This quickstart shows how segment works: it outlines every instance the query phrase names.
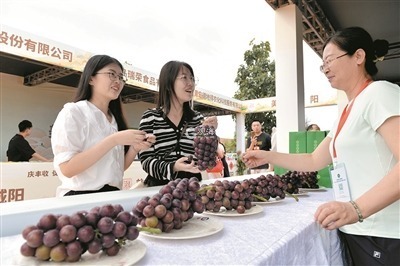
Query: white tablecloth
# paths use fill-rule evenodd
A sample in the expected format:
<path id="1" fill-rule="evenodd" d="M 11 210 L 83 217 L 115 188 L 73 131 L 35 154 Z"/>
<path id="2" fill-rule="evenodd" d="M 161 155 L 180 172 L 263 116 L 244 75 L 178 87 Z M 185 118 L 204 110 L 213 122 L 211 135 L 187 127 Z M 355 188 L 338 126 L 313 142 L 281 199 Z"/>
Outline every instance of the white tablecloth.
<path id="1" fill-rule="evenodd" d="M 139 261 L 137 265 L 342 265 L 337 232 L 321 229 L 314 221 L 313 215 L 316 209 L 320 204 L 333 198 L 332 192 L 329 188 L 327 191 L 311 192 L 306 196 L 299 197 L 299 203 L 289 197 L 279 203 L 263 205 L 263 212 L 254 215 L 233 217 L 211 216 L 224 224 L 223 230 L 213 235 L 201 238 L 180 240 L 155 239 L 147 237 L 141 234 L 139 238 L 147 247 L 146 255 Z M 123 191 L 104 194 L 99 199 L 97 195 L 85 196 L 77 196 L 74 204 L 71 199 L 75 197 L 53 199 L 53 202 L 49 201 L 46 209 L 41 209 L 42 200 L 31 202 L 30 206 L 36 216 L 36 221 L 44 212 L 59 213 L 71 213 L 78 210 L 87 209 L 92 205 L 99 206 L 104 202 L 121 203 L 124 207 L 128 206 L 132 207 L 143 194 L 153 195 L 159 189 L 152 188 L 141 191 Z M 20 212 L 23 207 L 29 208 L 29 200 L 13 206 L 13 210 L 8 206 L 2 209 L 2 216 L 3 220 L 2 229 L 7 228 L 11 233 L 14 229 L 21 233 L 19 226 L 15 228 L 9 224 L 14 218 L 18 225 L 22 216 Z M 20 251 L 11 248 L 7 244 L 18 238 L 3 231 L 1 241 L 1 255 Z M 7 265 L 7 261 L 1 261 L 3 265 Z M 25 224 L 32 224 L 25 220 Z M 102 265 L 100 260 L 97 265 Z"/>

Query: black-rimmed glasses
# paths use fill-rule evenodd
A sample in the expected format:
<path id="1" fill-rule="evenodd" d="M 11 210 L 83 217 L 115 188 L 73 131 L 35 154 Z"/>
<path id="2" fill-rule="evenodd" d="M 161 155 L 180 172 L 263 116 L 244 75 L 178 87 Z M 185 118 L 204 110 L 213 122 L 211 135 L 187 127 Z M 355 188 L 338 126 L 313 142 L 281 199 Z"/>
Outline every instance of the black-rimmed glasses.
<path id="1" fill-rule="evenodd" d="M 116 73 L 112 72 L 98 72 L 94 74 L 108 74 L 111 81 L 117 81 L 117 79 L 121 82 L 125 84 L 127 82 L 127 78 L 123 75 L 117 75 Z"/>
<path id="2" fill-rule="evenodd" d="M 346 54 L 343 54 L 339 56 L 329 59 L 325 61 L 322 62 L 324 63 L 320 66 L 320 70 L 323 74 L 327 66 L 329 68 L 332 62 L 335 60 L 345 56 L 349 54 L 348 53 L 344 53 Z"/>

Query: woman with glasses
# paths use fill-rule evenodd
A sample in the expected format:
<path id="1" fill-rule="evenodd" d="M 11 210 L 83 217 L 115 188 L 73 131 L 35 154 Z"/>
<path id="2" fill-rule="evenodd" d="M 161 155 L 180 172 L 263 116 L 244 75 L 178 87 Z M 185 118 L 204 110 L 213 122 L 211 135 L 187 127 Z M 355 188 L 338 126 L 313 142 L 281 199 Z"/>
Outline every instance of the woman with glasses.
<path id="1" fill-rule="evenodd" d="M 327 40 L 323 50 L 323 62 L 321 69 L 333 87 L 346 92 L 348 104 L 328 135 L 312 154 L 285 154 L 276 152 L 258 151 L 247 152 L 243 157 L 249 167 L 254 167 L 261 164 L 270 163 L 292 170 L 305 171 L 317 171 L 332 163 L 334 167 L 331 172 L 335 200 L 321 205 L 316 211 L 314 216 L 317 223 L 328 230 L 337 229 L 344 248 L 344 263 L 351 265 L 398 265 L 400 261 L 400 168 L 399 160 L 400 154 L 400 86 L 384 81 L 374 81 L 373 77 L 378 71 L 375 63 L 382 54 L 376 54 L 375 51 L 382 51 L 381 47 L 377 47 L 381 42 L 374 42 L 368 32 L 358 27 L 351 27 L 337 32 Z"/>
<path id="2" fill-rule="evenodd" d="M 67 103 L 59 113 L 52 128 L 51 142 L 54 155 L 54 167 L 62 183 L 57 189 L 57 196 L 64 196 L 118 190 L 122 188 L 123 173 L 131 164 L 137 154 L 140 150 L 149 148 L 155 140 L 154 136 L 138 130 L 129 130 L 123 114 L 120 95 L 125 83 L 124 71 L 120 61 L 106 55 L 95 55 L 88 60 L 80 79 L 74 102 Z"/>
<path id="3" fill-rule="evenodd" d="M 195 160 L 190 159 L 194 154 L 193 139 L 195 134 L 194 131 L 196 127 L 202 124 L 204 117 L 198 112 L 192 109 L 192 104 L 196 81 L 193 69 L 190 65 L 184 62 L 176 61 L 170 61 L 163 66 L 160 73 L 158 82 L 159 88 L 159 96 L 156 108 L 145 111 L 142 117 L 139 128 L 149 134 L 154 134 L 156 137 L 156 142 L 151 148 L 140 152 L 140 158 L 144 171 L 148 173 L 145 183 L 148 186 L 155 186 L 167 184 L 171 180 L 178 178 L 189 178 L 194 176 L 201 180 L 201 173 L 195 164 Z M 217 121 L 216 117 L 209 117 L 203 123 L 217 127 Z"/>

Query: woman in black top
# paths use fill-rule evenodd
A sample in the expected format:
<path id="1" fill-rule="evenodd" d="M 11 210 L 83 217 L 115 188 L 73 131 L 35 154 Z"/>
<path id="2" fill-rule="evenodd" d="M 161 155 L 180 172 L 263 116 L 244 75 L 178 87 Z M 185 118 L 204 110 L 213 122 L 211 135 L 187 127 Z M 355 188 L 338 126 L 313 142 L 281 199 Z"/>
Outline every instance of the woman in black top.
<path id="1" fill-rule="evenodd" d="M 191 108 L 196 81 L 192 67 L 188 63 L 177 61 L 170 61 L 163 66 L 161 70 L 158 82 L 159 88 L 159 98 L 156 108 L 145 111 L 142 117 L 140 124 L 139 129 L 156 136 L 156 142 L 150 149 L 142 151 L 139 155 L 143 169 L 148 173 L 145 183 L 148 186 L 154 186 L 167 184 L 171 180 L 178 178 L 190 177 L 195 176 L 201 181 L 201 173 L 195 164 L 196 158 L 192 161 L 188 159 L 194 155 L 193 139 L 195 134 L 194 130 L 197 126 L 201 125 L 204 118 L 200 113 Z M 217 120 L 215 116 L 205 119 L 204 123 L 212 126 L 217 127 Z"/>

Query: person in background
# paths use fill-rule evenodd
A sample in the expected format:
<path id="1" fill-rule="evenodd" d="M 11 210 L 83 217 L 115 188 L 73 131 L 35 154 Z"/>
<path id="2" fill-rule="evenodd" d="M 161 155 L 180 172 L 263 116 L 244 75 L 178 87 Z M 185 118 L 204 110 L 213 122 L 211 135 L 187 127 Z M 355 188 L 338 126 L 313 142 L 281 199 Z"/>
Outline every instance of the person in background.
<path id="1" fill-rule="evenodd" d="M 320 131 L 320 127 L 316 124 L 311 124 L 307 127 L 306 131 Z"/>
<path id="2" fill-rule="evenodd" d="M 15 162 L 28 162 L 32 158 L 33 158 L 39 161 L 46 162 L 50 162 L 52 161 L 42 156 L 35 151 L 30 145 L 26 139 L 30 135 L 33 126 L 30 120 L 22 120 L 18 125 L 19 131 L 9 142 L 8 149 L 6 153 L 7 157 L 8 157 L 8 161 Z"/>
<path id="3" fill-rule="evenodd" d="M 221 159 L 224 169 L 223 170 L 223 177 L 230 177 L 229 167 L 226 160 L 226 149 L 224 145 L 220 140 L 219 138 L 219 143 L 222 147 L 223 151 L 223 155 Z"/>
<path id="4" fill-rule="evenodd" d="M 246 151 L 255 150 L 262 150 L 269 151 L 271 148 L 271 139 L 270 135 L 264 132 L 262 132 L 262 128 L 261 123 L 259 120 L 253 120 L 251 126 L 252 129 L 250 137 L 247 140 L 246 147 Z M 251 173 L 259 173 L 264 170 L 267 170 L 269 167 L 268 163 L 263 165 L 260 165 L 256 167 L 251 170 Z"/>
<path id="5" fill-rule="evenodd" d="M 192 104 L 196 81 L 193 69 L 188 63 L 179 61 L 169 61 L 161 69 L 158 82 L 159 90 L 159 96 L 156 108 L 150 109 L 144 112 L 142 116 L 139 128 L 148 134 L 154 134 L 156 137 L 156 142 L 151 148 L 140 152 L 139 156 L 143 169 L 148 175 L 144 182 L 148 186 L 157 186 L 166 184 L 171 180 L 178 178 L 189 178 L 194 176 L 201 180 L 201 172 L 195 164 L 196 158 L 190 159 L 194 154 L 194 145 L 195 128 L 203 123 L 212 126 L 216 129 L 218 125 L 216 117 L 210 117 L 206 119 L 198 112 L 192 109 Z"/>
<path id="6" fill-rule="evenodd" d="M 220 178 L 224 177 L 224 173 L 225 167 L 222 160 L 225 156 L 225 151 L 224 147 L 220 141 L 220 139 L 218 136 L 218 145 L 216 153 L 216 166 L 211 169 L 206 169 L 206 171 L 208 175 L 208 179 L 213 179 Z M 225 162 L 227 166 L 226 159 L 225 161 Z"/>
<path id="7" fill-rule="evenodd" d="M 351 27 L 337 32 L 329 38 L 323 48 L 323 63 L 320 69 L 328 79 L 332 87 L 344 91 L 348 99 L 348 104 L 328 135 L 312 154 L 285 154 L 276 152 L 256 151 L 248 151 L 243 157 L 249 167 L 254 167 L 268 162 L 291 170 L 306 171 L 314 171 L 323 168 L 334 162 L 334 169 L 331 174 L 332 178 L 338 185 L 334 184 L 335 200 L 320 205 L 314 215 L 316 222 L 321 226 L 329 230 L 337 229 L 343 246 L 344 264 L 355 265 L 398 265 L 400 261 L 400 166 L 399 162 L 400 150 L 400 89 L 398 85 L 383 81 L 372 81 L 378 70 L 375 63 L 376 51 L 380 50 L 367 31 L 359 27 Z"/>
<path id="8" fill-rule="evenodd" d="M 277 151 L 277 141 L 276 136 L 277 138 L 276 133 L 276 127 L 272 127 L 271 138 L 271 149 L 269 150 L 273 151 Z M 269 166 L 267 171 L 274 171 L 274 167 L 273 164 L 269 163 Z"/>
<path id="9" fill-rule="evenodd" d="M 143 131 L 128 129 L 126 121 L 123 114 L 120 94 L 126 81 L 123 67 L 118 60 L 107 55 L 95 55 L 89 59 L 81 75 L 74 102 L 67 103 L 59 113 L 52 128 L 51 142 L 54 155 L 54 167 L 62 183 L 57 189 L 57 196 L 66 196 L 99 192 L 114 191 L 122 189 L 124 171 L 129 167 L 139 151 L 149 148 L 155 140 L 154 136 Z"/>

